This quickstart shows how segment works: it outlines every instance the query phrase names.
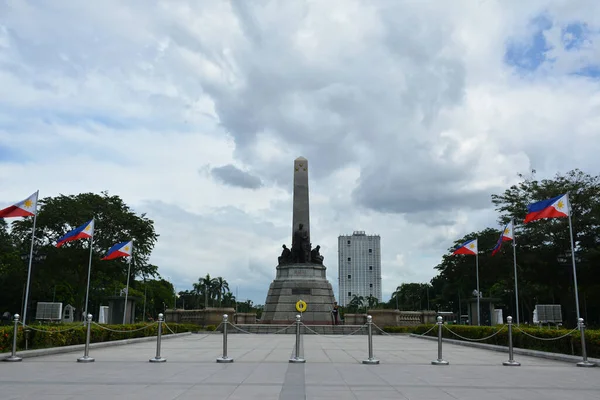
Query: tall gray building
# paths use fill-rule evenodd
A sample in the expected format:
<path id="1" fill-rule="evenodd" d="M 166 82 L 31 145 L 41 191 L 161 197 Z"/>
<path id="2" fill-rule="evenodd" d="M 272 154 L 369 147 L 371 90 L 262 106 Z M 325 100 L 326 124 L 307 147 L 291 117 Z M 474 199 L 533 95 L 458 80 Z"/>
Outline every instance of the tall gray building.
<path id="1" fill-rule="evenodd" d="M 338 241 L 338 256 L 339 304 L 343 306 L 347 305 L 355 294 L 363 297 L 374 296 L 381 302 L 382 298 L 381 273 L 381 260 L 380 235 L 368 235 L 363 231 L 354 231 L 351 236 L 339 236 Z"/>

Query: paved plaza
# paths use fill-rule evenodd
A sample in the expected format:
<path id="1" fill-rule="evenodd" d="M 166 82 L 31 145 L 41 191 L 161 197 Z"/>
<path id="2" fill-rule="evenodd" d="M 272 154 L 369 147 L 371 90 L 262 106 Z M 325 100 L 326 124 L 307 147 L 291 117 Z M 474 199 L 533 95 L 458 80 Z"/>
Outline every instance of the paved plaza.
<path id="1" fill-rule="evenodd" d="M 162 355 L 169 361 L 161 364 L 148 362 L 155 354 L 155 342 L 148 342 L 90 350 L 90 355 L 96 359 L 95 363 L 83 364 L 75 361 L 82 354 L 70 353 L 28 358 L 19 363 L 0 363 L 0 399 L 131 399 L 216 399 L 371 399 L 464 399 L 490 400 L 499 399 L 540 399 L 549 400 L 600 399 L 600 368 L 578 368 L 571 363 L 520 356 L 514 358 L 523 364 L 519 367 L 501 366 L 508 354 L 444 343 L 444 358 L 450 362 L 450 366 L 434 366 L 429 363 L 437 357 L 437 342 L 405 336 L 374 336 L 375 357 L 382 362 L 378 365 L 364 365 L 359 362 L 367 358 L 367 336 L 323 336 L 307 335 L 302 338 L 306 364 L 292 364 L 288 362 L 294 346 L 294 335 L 250 335 L 238 334 L 229 336 L 229 354 L 236 362 L 222 365 L 214 361 L 222 354 L 222 336 L 218 334 L 193 334 L 162 341 Z"/>

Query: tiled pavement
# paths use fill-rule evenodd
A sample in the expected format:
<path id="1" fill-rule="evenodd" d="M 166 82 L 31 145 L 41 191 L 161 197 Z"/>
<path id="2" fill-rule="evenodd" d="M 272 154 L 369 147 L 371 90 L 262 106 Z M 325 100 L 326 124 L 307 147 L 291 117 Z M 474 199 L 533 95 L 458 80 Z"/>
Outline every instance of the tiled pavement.
<path id="1" fill-rule="evenodd" d="M 221 355 L 222 338 L 219 334 L 204 335 L 196 334 L 162 341 L 162 355 L 169 361 L 161 364 L 148 362 L 154 355 L 156 344 L 149 342 L 91 350 L 89 354 L 97 360 L 88 364 L 76 363 L 79 353 L 73 353 L 27 358 L 19 363 L 0 363 L 0 399 L 179 399 L 418 399 L 475 399 L 480 400 L 513 399 L 525 400 L 538 399 L 551 400 L 600 399 L 600 368 L 577 368 L 575 364 L 521 356 L 515 357 L 523 366 L 508 367 L 501 365 L 507 358 L 506 354 L 444 343 L 444 358 L 450 362 L 450 366 L 433 366 L 430 361 L 437 358 L 437 343 L 407 336 L 374 336 L 375 357 L 382 362 L 378 365 L 364 365 L 359 362 L 367 357 L 367 336 L 303 336 L 305 364 L 292 364 L 288 362 L 294 346 L 294 335 L 229 335 L 229 354 L 235 361 L 230 364 L 218 364 L 214 360 Z"/>

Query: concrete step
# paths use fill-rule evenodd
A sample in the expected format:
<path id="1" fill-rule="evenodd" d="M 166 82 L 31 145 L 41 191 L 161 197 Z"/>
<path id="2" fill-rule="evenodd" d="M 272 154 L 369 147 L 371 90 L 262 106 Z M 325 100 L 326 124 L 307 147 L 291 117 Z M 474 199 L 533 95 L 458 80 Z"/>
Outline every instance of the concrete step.
<path id="1" fill-rule="evenodd" d="M 309 325 L 307 326 L 301 325 L 301 334 L 345 335 L 353 334 L 356 335 L 367 335 L 367 330 L 366 326 L 361 327 L 360 325 Z M 289 325 L 254 324 L 238 324 L 228 327 L 228 333 L 244 333 L 267 334 L 295 334 L 296 330 L 295 324 Z"/>

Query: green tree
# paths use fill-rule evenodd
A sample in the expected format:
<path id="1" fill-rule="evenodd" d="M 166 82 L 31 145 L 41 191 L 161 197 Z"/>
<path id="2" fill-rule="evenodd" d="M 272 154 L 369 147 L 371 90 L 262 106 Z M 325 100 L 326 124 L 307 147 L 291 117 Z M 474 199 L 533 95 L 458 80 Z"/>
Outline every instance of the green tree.
<path id="1" fill-rule="evenodd" d="M 347 306 L 347 309 L 349 313 L 356 313 L 358 312 L 360 308 L 365 306 L 365 298 L 362 296 L 354 294 Z"/>
<path id="2" fill-rule="evenodd" d="M 214 300 L 217 296 L 218 289 L 217 288 L 218 282 L 216 278 L 211 278 L 210 274 L 208 274 L 204 277 L 199 277 L 198 282 L 193 285 L 195 291 L 199 297 L 199 301 L 207 307 L 214 306 Z"/>
<path id="3" fill-rule="evenodd" d="M 236 298 L 234 294 L 232 292 L 228 291 L 223 296 L 223 307 L 235 307 L 236 303 Z"/>
<path id="4" fill-rule="evenodd" d="M 365 298 L 366 307 L 367 307 L 370 309 L 376 308 L 379 304 L 379 301 L 377 297 L 370 295 Z"/>
<path id="5" fill-rule="evenodd" d="M 220 276 L 216 278 L 215 277 L 213 285 L 215 293 L 220 307 L 222 306 L 222 296 L 228 292 L 229 292 L 229 285 L 227 281 L 221 277 Z"/>
<path id="6" fill-rule="evenodd" d="M 27 273 L 27 269 L 23 261 L 20 257 L 18 249 L 13 239 L 8 231 L 8 226 L 4 219 L 0 219 L 0 286 L 3 290 L 0 290 L 0 315 L 5 312 L 9 312 L 12 316 L 16 313 L 21 313 L 21 307 L 23 291 Z"/>
<path id="7" fill-rule="evenodd" d="M 564 174 L 558 174 L 552 179 L 536 180 L 534 170 L 529 177 L 521 176 L 522 181 L 499 194 L 492 196 L 492 201 L 500 215 L 499 221 L 502 225 L 514 217 L 516 226 L 519 294 L 527 312 L 525 320 L 529 319 L 535 304 L 546 303 L 561 304 L 571 325 L 575 323 L 575 304 L 570 240 L 568 222 L 566 218 L 549 219 L 522 224 L 527 211 L 526 206 L 533 202 L 548 199 L 568 192 L 571 211 L 577 263 L 577 270 L 580 304 L 582 315 L 591 324 L 600 324 L 600 272 L 597 267 L 600 260 L 600 176 L 593 176 L 576 169 Z"/>
<path id="8" fill-rule="evenodd" d="M 145 292 L 146 298 L 146 315 L 144 316 L 144 320 L 148 320 L 150 318 L 156 320 L 159 313 L 163 313 L 168 308 L 174 308 L 174 291 L 175 289 L 172 283 L 164 279 L 158 279 L 146 280 L 145 284 L 147 286 L 145 291 L 143 287 L 134 293 L 142 300 Z M 136 306 L 137 311 L 136 315 L 142 316 L 142 302 L 138 302 Z"/>
<path id="9" fill-rule="evenodd" d="M 100 259 L 113 244 L 123 241 L 134 239 L 133 258 L 130 281 L 132 288 L 136 284 L 134 278 L 139 275 L 157 276 L 157 267 L 147 262 L 158 237 L 154 229 L 153 222 L 144 215 L 137 215 L 117 196 L 110 196 L 105 191 L 101 194 L 85 193 L 77 195 L 50 197 L 39 200 L 40 208 L 38 213 L 35 240 L 36 253 L 45 256 L 44 261 L 33 266 L 30 294 L 30 308 L 34 308 L 36 302 L 52 299 L 55 287 L 60 297 L 56 301 L 68 299 L 78 310 L 83 310 L 87 281 L 89 254 L 89 240 L 79 240 L 67 243 L 61 248 L 55 248 L 56 240 L 64 234 L 94 217 L 95 221 L 94 242 L 90 291 L 90 309 L 96 309 L 100 303 L 102 294 L 114 286 L 118 282 L 124 286 L 127 279 L 127 262 L 123 259 L 100 261 Z M 12 235 L 21 254 L 27 254 L 32 228 L 32 218 L 12 222 Z"/>

